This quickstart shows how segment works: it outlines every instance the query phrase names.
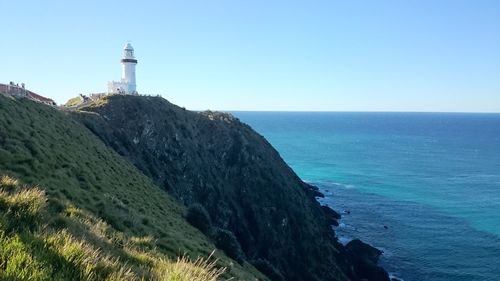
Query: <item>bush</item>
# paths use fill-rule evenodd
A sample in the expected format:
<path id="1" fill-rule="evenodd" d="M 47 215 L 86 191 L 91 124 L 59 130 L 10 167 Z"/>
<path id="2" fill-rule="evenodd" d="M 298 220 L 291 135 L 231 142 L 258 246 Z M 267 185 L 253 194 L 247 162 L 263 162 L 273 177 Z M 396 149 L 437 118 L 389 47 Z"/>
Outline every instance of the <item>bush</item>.
<path id="1" fill-rule="evenodd" d="M 263 259 L 259 259 L 251 262 L 252 265 L 262 273 L 264 274 L 273 281 L 283 281 L 285 280 L 283 276 L 278 269 L 276 269 L 273 265 L 269 263 L 269 261 Z"/>
<path id="2" fill-rule="evenodd" d="M 141 219 L 142 224 L 146 226 L 150 225 L 150 220 L 147 218 L 145 217 Z"/>
<path id="3" fill-rule="evenodd" d="M 244 259 L 244 255 L 240 245 L 234 234 L 230 231 L 221 228 L 217 228 L 213 233 L 213 237 L 215 241 L 216 247 L 223 251 L 226 255 L 235 260 L 240 264 L 242 264 Z"/>
<path id="4" fill-rule="evenodd" d="M 196 203 L 189 205 L 187 212 L 186 219 L 190 224 L 206 234 L 210 233 L 212 229 L 212 224 L 210 216 L 206 210 L 201 204 Z"/>

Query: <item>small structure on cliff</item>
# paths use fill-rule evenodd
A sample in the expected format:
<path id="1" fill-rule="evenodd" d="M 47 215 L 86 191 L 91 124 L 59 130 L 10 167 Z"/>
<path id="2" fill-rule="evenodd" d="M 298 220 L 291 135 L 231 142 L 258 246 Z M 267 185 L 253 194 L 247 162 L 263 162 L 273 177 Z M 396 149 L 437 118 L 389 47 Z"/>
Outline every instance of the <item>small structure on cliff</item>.
<path id="1" fill-rule="evenodd" d="M 19 84 L 11 81 L 9 84 L 0 84 L 0 93 L 4 94 L 4 95 L 16 98 L 26 98 L 31 100 L 37 102 L 52 106 L 56 106 L 56 103 L 51 99 L 37 94 L 27 89 L 26 88 L 24 83 Z"/>
<path id="2" fill-rule="evenodd" d="M 131 44 L 127 43 L 124 48 L 123 52 L 123 56 L 121 60 L 122 70 L 121 81 L 112 81 L 108 82 L 108 94 L 117 94 L 138 95 L 136 88 L 136 78 L 135 69 L 137 62 L 137 60 L 134 55 L 134 50 Z"/>

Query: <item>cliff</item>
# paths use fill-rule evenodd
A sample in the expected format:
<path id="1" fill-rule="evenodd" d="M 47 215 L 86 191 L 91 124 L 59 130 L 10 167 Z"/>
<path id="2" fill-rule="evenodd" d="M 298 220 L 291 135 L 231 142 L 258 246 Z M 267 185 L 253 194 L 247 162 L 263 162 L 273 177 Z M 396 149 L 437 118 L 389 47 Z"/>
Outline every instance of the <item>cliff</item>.
<path id="1" fill-rule="evenodd" d="M 185 110 L 157 97 L 112 96 L 72 114 L 108 146 L 127 159 L 158 186 L 187 206 L 201 204 L 215 227 L 233 233 L 244 254 L 237 257 L 238 262 L 248 261 L 275 280 L 307 281 L 348 280 L 388 280 L 387 274 L 370 261 L 359 266 L 356 249 L 347 249 L 338 242 L 331 227 L 332 221 L 331 214 L 325 211 L 314 198 L 316 191 L 310 186 L 300 180 L 268 142 L 248 126 L 229 114 L 208 111 L 199 113 Z M 366 264 L 383 272 L 376 276 L 366 275 Z"/>
<path id="2" fill-rule="evenodd" d="M 0 95 L 0 280 L 170 280 L 177 275 L 181 281 L 250 280 L 354 280 L 388 280 L 387 273 L 375 264 L 381 252 L 357 240 L 345 246 L 338 243 L 331 227 L 339 218 L 337 213 L 318 204 L 314 197 L 320 195 L 316 189 L 301 181 L 264 138 L 229 114 L 213 112 L 190 112 L 169 103 L 162 98 L 123 96 L 113 96 L 101 99 L 80 111 L 66 112 L 26 99 L 9 98 Z M 215 248 L 216 263 L 194 261 L 198 257 L 207 258 Z M 184 253 L 193 259 L 177 260 Z"/>

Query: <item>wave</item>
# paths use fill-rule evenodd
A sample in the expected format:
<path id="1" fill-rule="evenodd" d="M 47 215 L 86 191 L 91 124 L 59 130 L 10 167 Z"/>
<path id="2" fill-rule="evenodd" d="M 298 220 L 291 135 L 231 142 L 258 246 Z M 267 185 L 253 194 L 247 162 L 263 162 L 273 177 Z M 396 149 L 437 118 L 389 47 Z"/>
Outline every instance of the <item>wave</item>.
<path id="1" fill-rule="evenodd" d="M 392 281 L 403 281 L 405 280 L 399 277 L 395 274 L 393 273 L 389 273 L 389 279 Z"/>

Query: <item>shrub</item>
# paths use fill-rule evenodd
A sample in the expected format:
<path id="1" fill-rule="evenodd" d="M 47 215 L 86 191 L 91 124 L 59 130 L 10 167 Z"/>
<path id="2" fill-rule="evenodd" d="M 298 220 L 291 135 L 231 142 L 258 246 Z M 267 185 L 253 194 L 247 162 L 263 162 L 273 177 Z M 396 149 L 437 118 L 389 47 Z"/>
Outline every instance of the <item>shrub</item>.
<path id="1" fill-rule="evenodd" d="M 271 264 L 270 264 L 268 260 L 260 259 L 251 262 L 252 265 L 262 273 L 264 274 L 273 281 L 283 281 L 285 280 L 283 276 L 278 269 L 277 269 Z"/>
<path id="2" fill-rule="evenodd" d="M 150 225 L 150 220 L 147 218 L 145 217 L 141 219 L 142 224 L 146 226 Z"/>
<path id="3" fill-rule="evenodd" d="M 222 250 L 226 255 L 235 260 L 242 265 L 244 259 L 244 255 L 240 245 L 234 234 L 231 231 L 219 228 L 217 228 L 213 233 L 213 237 L 215 241 L 216 247 Z"/>
<path id="4" fill-rule="evenodd" d="M 189 205 L 187 212 L 186 219 L 190 224 L 206 234 L 210 233 L 212 229 L 212 224 L 210 216 L 206 210 L 201 204 L 196 203 Z"/>

